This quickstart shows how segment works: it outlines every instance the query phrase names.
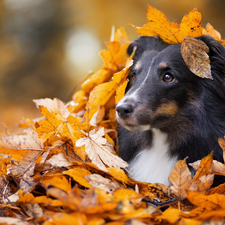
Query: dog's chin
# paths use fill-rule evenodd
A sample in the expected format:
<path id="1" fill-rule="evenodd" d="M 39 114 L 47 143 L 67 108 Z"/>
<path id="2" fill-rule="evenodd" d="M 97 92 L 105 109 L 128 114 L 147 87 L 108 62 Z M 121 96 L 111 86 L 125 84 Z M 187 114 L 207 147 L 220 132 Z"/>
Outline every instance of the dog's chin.
<path id="1" fill-rule="evenodd" d="M 146 131 L 151 129 L 151 126 L 149 125 L 132 125 L 128 124 L 130 125 L 121 125 L 124 127 L 128 130 L 131 131 Z"/>
<path id="2" fill-rule="evenodd" d="M 125 121 L 121 119 L 117 119 L 118 123 L 125 128 L 130 131 L 143 131 L 150 130 L 151 128 L 151 126 L 149 125 L 140 125 L 132 123 L 128 123 Z"/>

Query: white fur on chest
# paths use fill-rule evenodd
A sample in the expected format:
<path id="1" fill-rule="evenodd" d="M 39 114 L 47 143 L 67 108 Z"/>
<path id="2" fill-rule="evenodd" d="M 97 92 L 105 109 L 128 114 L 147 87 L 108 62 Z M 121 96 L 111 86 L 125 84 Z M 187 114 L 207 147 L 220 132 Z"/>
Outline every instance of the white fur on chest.
<path id="1" fill-rule="evenodd" d="M 163 133 L 159 130 L 154 128 L 153 130 L 152 128 L 153 134 L 153 142 L 151 148 L 147 148 L 140 151 L 136 157 L 132 160 L 128 169 L 130 171 L 132 178 L 139 181 L 153 183 L 160 183 L 168 185 L 169 184 L 168 177 L 175 164 L 177 161 L 177 157 L 173 157 L 169 156 L 168 152 L 169 148 L 167 141 L 167 134 Z"/>

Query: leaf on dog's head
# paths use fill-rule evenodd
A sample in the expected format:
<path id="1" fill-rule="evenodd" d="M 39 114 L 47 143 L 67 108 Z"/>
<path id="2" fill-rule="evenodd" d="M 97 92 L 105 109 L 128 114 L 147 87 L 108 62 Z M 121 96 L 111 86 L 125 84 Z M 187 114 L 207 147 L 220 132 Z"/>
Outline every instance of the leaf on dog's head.
<path id="1" fill-rule="evenodd" d="M 210 60 L 208 54 L 206 53 L 210 51 L 207 45 L 202 41 L 193 37 L 187 36 L 186 36 L 181 44 L 181 54 L 187 66 L 188 66 L 192 73 L 202 78 L 206 78 L 213 79 L 212 75 L 211 74 Z"/>

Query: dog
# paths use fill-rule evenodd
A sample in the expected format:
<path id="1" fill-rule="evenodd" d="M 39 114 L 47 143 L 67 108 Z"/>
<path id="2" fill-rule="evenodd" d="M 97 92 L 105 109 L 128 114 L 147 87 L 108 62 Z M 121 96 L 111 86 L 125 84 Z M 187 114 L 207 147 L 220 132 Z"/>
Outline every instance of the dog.
<path id="1" fill-rule="evenodd" d="M 187 164 L 203 158 L 214 150 L 214 159 L 223 162 L 222 151 L 218 143 L 218 138 L 225 136 L 225 49 L 220 43 L 210 36 L 204 35 L 196 38 L 203 41 L 209 48 L 208 52 L 213 80 L 199 77 L 192 73 L 184 61 L 181 54 L 181 44 L 168 44 L 164 42 L 158 37 L 152 37 L 142 36 L 132 42 L 126 51 L 130 56 L 134 50 L 133 64 L 128 75 L 129 80 L 125 95 L 119 102 L 116 107 L 116 115 L 118 123 L 119 154 L 123 159 L 129 163 L 128 169 L 131 174 L 132 178 L 143 182 L 169 184 L 168 176 L 178 160 L 186 159 Z M 215 176 L 214 183 L 215 186 L 221 183 L 225 182 L 224 177 L 220 176 Z M 189 165 L 192 175 L 194 170 Z"/>

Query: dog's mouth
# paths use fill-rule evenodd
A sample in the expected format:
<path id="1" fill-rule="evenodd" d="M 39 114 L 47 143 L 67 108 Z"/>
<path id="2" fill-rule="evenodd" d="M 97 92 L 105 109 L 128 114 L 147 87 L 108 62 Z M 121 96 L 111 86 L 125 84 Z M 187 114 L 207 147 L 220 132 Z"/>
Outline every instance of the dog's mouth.
<path id="1" fill-rule="evenodd" d="M 135 120 L 133 117 L 130 117 L 126 119 L 122 119 L 118 114 L 117 112 L 116 114 L 117 122 L 121 125 L 128 130 L 133 131 L 143 131 L 148 130 L 150 129 L 150 125 L 141 125 L 136 121 Z"/>

